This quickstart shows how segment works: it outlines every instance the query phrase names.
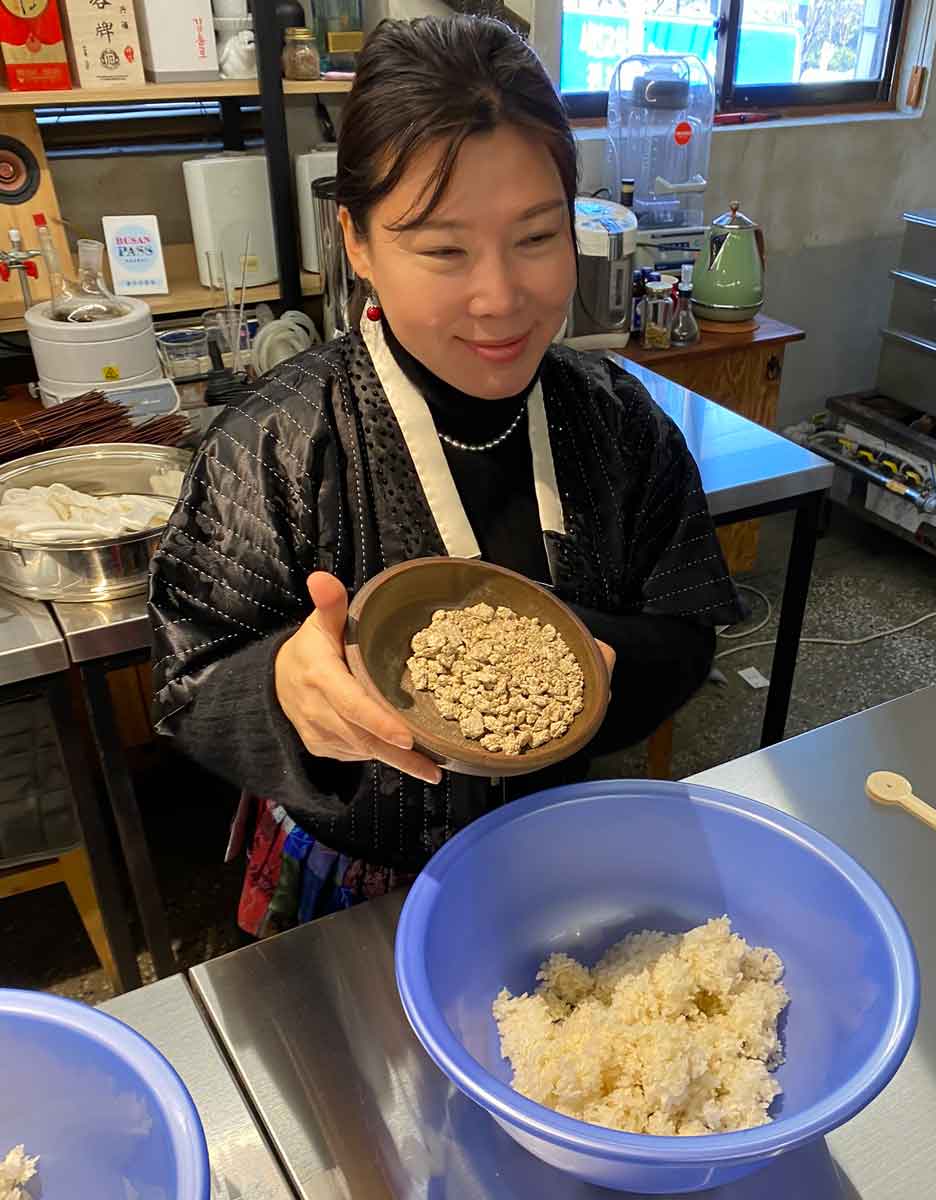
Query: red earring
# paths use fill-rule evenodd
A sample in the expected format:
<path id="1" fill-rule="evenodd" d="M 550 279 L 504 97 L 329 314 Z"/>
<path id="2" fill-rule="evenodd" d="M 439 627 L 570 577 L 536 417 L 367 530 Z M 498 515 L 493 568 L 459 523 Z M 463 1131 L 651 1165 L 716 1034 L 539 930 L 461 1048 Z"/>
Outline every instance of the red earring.
<path id="1" fill-rule="evenodd" d="M 365 311 L 368 319 L 372 322 L 376 323 L 381 321 L 383 316 L 383 310 L 376 300 L 372 300 L 367 306 Z"/>

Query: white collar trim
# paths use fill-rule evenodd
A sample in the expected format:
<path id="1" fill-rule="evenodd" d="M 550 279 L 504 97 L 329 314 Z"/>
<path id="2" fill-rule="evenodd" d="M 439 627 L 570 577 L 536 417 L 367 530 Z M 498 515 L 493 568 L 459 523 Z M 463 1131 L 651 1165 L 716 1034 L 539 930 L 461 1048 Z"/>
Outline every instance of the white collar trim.
<path id="1" fill-rule="evenodd" d="M 456 487 L 426 401 L 400 368 L 386 343 L 380 323 L 370 321 L 365 317 L 361 324 L 361 333 L 388 402 L 399 425 L 425 496 L 449 556 L 480 559 L 481 552 Z M 565 525 L 557 483 L 541 384 L 537 382 L 528 399 L 528 422 L 536 496 L 542 530 L 564 534 Z"/>

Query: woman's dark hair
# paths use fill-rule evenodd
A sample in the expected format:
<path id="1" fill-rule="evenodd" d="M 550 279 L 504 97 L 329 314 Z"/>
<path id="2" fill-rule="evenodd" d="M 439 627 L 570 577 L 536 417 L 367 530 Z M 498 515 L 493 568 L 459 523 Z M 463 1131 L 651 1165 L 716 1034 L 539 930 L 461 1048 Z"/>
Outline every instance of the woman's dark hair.
<path id="1" fill-rule="evenodd" d="M 507 25 L 493 18 L 456 16 L 441 18 L 420 18 L 413 21 L 385 20 L 373 31 L 360 54 L 355 82 L 344 112 L 338 143 L 337 202 L 347 208 L 359 234 L 366 237 L 371 210 L 398 185 L 412 159 L 433 142 L 446 148 L 415 209 L 404 216 L 395 228 L 399 231 L 416 227 L 433 213 L 444 195 L 463 144 L 472 135 L 491 132 L 503 123 L 533 134 L 544 142 L 559 172 L 573 224 L 577 176 L 576 148 L 561 100 L 536 53 Z"/>

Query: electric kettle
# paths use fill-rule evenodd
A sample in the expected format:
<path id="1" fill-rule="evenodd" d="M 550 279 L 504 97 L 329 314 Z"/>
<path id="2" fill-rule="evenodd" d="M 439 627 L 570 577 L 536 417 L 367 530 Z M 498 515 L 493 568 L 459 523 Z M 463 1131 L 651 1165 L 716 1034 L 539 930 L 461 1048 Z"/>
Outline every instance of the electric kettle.
<path id="1" fill-rule="evenodd" d="M 696 316 L 714 322 L 736 323 L 750 320 L 758 313 L 764 303 L 764 280 L 765 256 L 763 232 L 759 226 L 740 211 L 736 201 L 730 205 L 730 211 L 715 219 L 706 233 L 705 240 L 693 273 L 693 305 Z"/>

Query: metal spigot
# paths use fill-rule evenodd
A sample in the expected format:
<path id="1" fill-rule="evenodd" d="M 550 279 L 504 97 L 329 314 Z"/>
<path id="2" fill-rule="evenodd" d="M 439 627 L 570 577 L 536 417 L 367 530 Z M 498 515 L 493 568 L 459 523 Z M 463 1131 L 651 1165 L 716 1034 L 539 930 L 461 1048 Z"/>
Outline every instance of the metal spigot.
<path id="1" fill-rule="evenodd" d="M 38 266 L 36 261 L 41 255 L 40 250 L 26 250 L 19 229 L 9 229 L 10 251 L 0 249 L 0 280 L 7 283 L 14 271 L 18 274 L 26 311 L 32 307 L 33 302 L 28 280 L 39 278 Z"/>

